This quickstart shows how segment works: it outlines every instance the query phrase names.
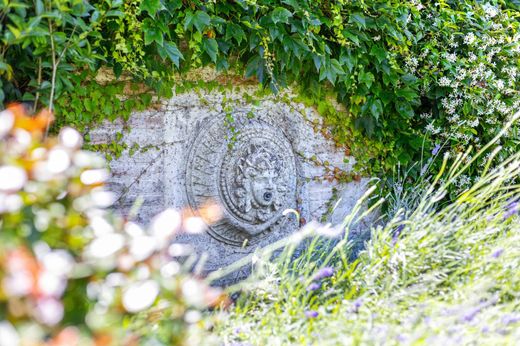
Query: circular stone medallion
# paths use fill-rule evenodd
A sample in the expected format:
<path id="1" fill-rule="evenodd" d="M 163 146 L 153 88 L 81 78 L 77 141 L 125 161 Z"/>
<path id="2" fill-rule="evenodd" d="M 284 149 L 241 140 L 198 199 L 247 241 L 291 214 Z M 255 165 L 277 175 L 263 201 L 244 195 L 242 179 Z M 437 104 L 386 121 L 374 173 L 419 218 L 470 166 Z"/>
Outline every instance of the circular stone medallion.
<path id="1" fill-rule="evenodd" d="M 208 202 L 218 203 L 224 211 L 224 217 L 218 222 L 209 226 L 209 234 L 216 239 L 230 245 L 241 246 L 247 241 L 249 245 L 257 243 L 283 226 L 287 219 L 282 214 L 285 209 L 295 207 L 297 184 L 296 160 L 289 141 L 280 129 L 263 121 L 239 116 L 234 119 L 232 133 L 222 118 L 214 119 L 201 128 L 193 142 L 188 158 L 186 174 L 186 182 L 188 201 L 191 208 L 195 211 Z"/>

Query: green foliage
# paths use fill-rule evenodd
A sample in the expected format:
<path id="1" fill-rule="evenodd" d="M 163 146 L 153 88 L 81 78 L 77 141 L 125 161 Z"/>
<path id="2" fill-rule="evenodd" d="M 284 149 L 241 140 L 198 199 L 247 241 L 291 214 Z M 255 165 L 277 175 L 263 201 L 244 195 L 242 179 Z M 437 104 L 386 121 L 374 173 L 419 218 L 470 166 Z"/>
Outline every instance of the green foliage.
<path id="1" fill-rule="evenodd" d="M 130 76 L 159 92 L 159 96 L 169 96 L 174 82 L 174 71 L 183 71 L 211 64 L 219 70 L 236 69 L 276 92 L 289 85 L 298 84 L 306 97 L 319 107 L 331 93 L 347 110 L 323 113 L 337 141 L 349 145 L 357 160 L 357 170 L 373 174 L 387 172 L 399 162 L 405 165 L 420 159 L 424 149 L 428 152 L 437 144 L 443 144 L 446 151 L 456 154 L 466 145 L 486 142 L 519 106 L 519 14 L 517 1 L 493 1 L 484 4 L 477 0 L 426 2 L 417 1 L 403 2 L 391 0 L 349 1 L 307 0 L 299 1 L 245 0 L 217 2 L 168 0 L 96 1 L 88 3 L 73 1 L 33 3 L 19 0 L 2 5 L 1 13 L 5 20 L 1 35 L 4 45 L 0 63 L 6 100 L 39 98 L 45 105 L 51 97 L 49 88 L 55 85 L 56 93 L 73 90 L 71 75 L 85 69 L 94 70 L 104 65 L 113 69 L 116 76 Z M 502 144 L 512 152 L 518 149 L 517 128 Z M 51 62 L 63 54 L 58 67 Z M 444 105 L 456 104 L 454 111 Z"/>
<path id="2" fill-rule="evenodd" d="M 100 85 L 94 80 L 85 80 L 85 73 L 71 77 L 71 82 L 74 88 L 69 91 L 64 92 L 63 96 L 57 100 L 55 105 L 57 116 L 55 128 L 60 128 L 65 125 L 69 125 L 83 132 L 87 128 L 104 120 L 114 121 L 116 119 L 128 120 L 132 111 L 138 111 L 143 110 L 151 105 L 151 96 L 149 91 L 139 91 L 139 85 L 134 85 L 122 82 L 111 82 L 104 85 Z M 138 90 L 131 90 L 132 87 Z"/>

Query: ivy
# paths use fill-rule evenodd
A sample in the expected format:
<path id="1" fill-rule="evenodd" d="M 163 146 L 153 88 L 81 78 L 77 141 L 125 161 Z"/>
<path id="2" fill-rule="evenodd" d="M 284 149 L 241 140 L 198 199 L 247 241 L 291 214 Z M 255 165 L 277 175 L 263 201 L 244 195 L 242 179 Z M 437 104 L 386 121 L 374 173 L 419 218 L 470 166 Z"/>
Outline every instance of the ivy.
<path id="1" fill-rule="evenodd" d="M 449 128 L 449 117 L 442 108 L 441 100 L 453 94 L 453 87 L 440 82 L 442 77 L 456 79 L 458 67 L 470 70 L 482 63 L 511 68 L 520 66 L 517 55 L 519 24 L 518 1 L 491 0 L 485 4 L 476 0 L 449 0 L 432 3 L 424 1 L 366 0 L 340 1 L 318 0 L 238 0 L 234 1 L 130 0 L 95 0 L 91 1 L 67 0 L 58 2 L 14 0 L 0 4 L 2 48 L 0 52 L 0 100 L 6 102 L 21 100 L 31 101 L 35 109 L 57 98 L 65 121 L 74 125 L 95 120 L 99 111 L 108 119 L 118 113 L 117 105 L 103 104 L 97 92 L 105 93 L 113 99 L 112 91 L 92 90 L 82 97 L 76 86 L 85 84 L 100 67 L 111 67 L 116 77 L 124 77 L 143 84 L 159 96 L 171 97 L 176 76 L 194 68 L 211 65 L 219 71 L 233 69 L 277 93 L 284 87 L 296 85 L 311 103 L 327 110 L 322 113 L 336 141 L 348 145 L 358 160 L 357 169 L 369 174 L 387 173 L 399 162 L 405 165 L 418 160 L 441 140 L 425 130 L 433 122 L 439 127 Z M 480 102 L 492 95 L 510 109 L 518 101 L 519 88 L 517 80 L 512 77 L 509 94 L 489 86 L 495 81 L 478 81 L 476 86 L 467 85 L 464 91 L 468 96 L 458 114 L 473 124 Z M 487 37 L 504 41 L 492 57 L 482 55 L 471 61 L 463 37 L 471 32 L 480 43 Z M 473 136 L 483 141 L 494 135 L 506 116 L 496 115 L 495 125 L 466 128 L 458 136 Z M 335 98 L 345 108 L 344 112 L 332 111 L 322 105 L 326 96 Z M 455 152 L 468 143 L 451 136 L 447 141 L 447 151 Z M 133 97 L 118 105 L 147 104 Z M 519 141 L 507 141 L 508 150 L 516 150 Z M 457 53 L 461 58 L 455 62 L 445 56 Z M 432 118 L 420 117 L 424 113 L 432 113 Z M 496 78 L 503 78 L 497 66 Z"/>

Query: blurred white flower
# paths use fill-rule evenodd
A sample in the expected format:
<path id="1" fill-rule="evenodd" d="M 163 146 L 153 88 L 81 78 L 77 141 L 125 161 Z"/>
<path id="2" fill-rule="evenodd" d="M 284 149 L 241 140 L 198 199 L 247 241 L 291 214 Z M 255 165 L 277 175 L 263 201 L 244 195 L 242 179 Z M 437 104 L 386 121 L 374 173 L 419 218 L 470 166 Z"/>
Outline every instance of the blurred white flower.
<path id="1" fill-rule="evenodd" d="M 100 184 L 104 182 L 108 179 L 109 175 L 109 172 L 105 169 L 95 169 L 91 170 L 87 170 L 82 173 L 81 172 L 80 178 L 81 182 L 86 185 L 89 185 Z"/>
<path id="2" fill-rule="evenodd" d="M 38 147 L 31 151 L 31 158 L 34 160 L 42 160 L 45 156 L 47 153 L 47 149 L 40 147 Z"/>
<path id="3" fill-rule="evenodd" d="M 19 195 L 13 194 L 6 194 L 0 193 L 0 213 L 10 213 L 15 212 L 21 209 L 23 205 L 23 201 L 21 197 Z"/>
<path id="4" fill-rule="evenodd" d="M 1 321 L 0 324 L 0 346 L 16 346 L 20 345 L 20 338 L 15 328 L 7 321 Z"/>
<path id="5" fill-rule="evenodd" d="M 56 298 L 60 297 L 66 288 L 67 282 L 65 278 L 48 271 L 43 271 L 38 277 L 38 287 L 41 293 L 46 296 L 51 296 Z"/>
<path id="6" fill-rule="evenodd" d="M 129 235 L 133 237 L 141 236 L 144 235 L 144 232 L 142 228 L 137 224 L 133 222 L 127 222 L 124 227 L 125 232 Z"/>
<path id="7" fill-rule="evenodd" d="M 2 287 L 5 292 L 10 296 L 18 297 L 27 295 L 31 292 L 34 282 L 32 275 L 29 271 L 25 270 L 19 270 L 17 271 L 12 271 L 9 276 L 5 277 L 2 283 Z"/>
<path id="8" fill-rule="evenodd" d="M 188 304 L 196 307 L 200 307 L 205 305 L 205 293 L 203 288 L 201 284 L 197 280 L 189 278 L 183 282 L 182 287 L 182 293 L 185 299 Z"/>
<path id="9" fill-rule="evenodd" d="M 184 317 L 185 321 L 190 324 L 196 323 L 201 320 L 201 316 L 202 317 L 200 312 L 196 310 L 190 310 L 188 311 L 187 311 Z"/>
<path id="10" fill-rule="evenodd" d="M 79 151 L 74 154 L 73 159 L 74 164 L 79 167 L 102 167 L 104 163 L 104 159 L 92 152 L 84 151 Z"/>
<path id="11" fill-rule="evenodd" d="M 168 249 L 168 254 L 173 257 L 179 257 L 186 256 L 192 253 L 192 249 L 187 245 L 185 244 L 173 243 Z"/>
<path id="12" fill-rule="evenodd" d="M 11 130 L 14 124 L 14 116 L 12 112 L 8 110 L 3 110 L 5 111 L 0 112 L 0 139 L 1 139 L 8 134 Z"/>
<path id="13" fill-rule="evenodd" d="M 14 166 L 0 166 L 0 191 L 9 192 L 15 192 L 23 188 L 24 185 L 27 181 L 27 175 L 25 171 L 21 168 Z"/>
<path id="14" fill-rule="evenodd" d="M 32 175 L 36 181 L 44 182 L 53 179 L 54 177 L 53 173 L 49 170 L 49 166 L 46 162 L 38 161 L 40 162 L 36 162 L 32 168 Z"/>
<path id="15" fill-rule="evenodd" d="M 181 268 L 179 263 L 175 261 L 171 261 L 165 265 L 161 266 L 160 272 L 163 277 L 166 278 L 170 278 L 179 273 Z"/>
<path id="16" fill-rule="evenodd" d="M 125 253 L 123 253 L 117 257 L 117 263 L 118 269 L 124 272 L 131 270 L 134 266 L 135 265 L 135 261 L 132 255 Z"/>
<path id="17" fill-rule="evenodd" d="M 62 303 L 58 300 L 54 298 L 43 298 L 38 300 L 36 304 L 35 317 L 42 323 L 51 326 L 55 325 L 60 322 L 63 317 L 64 313 L 64 308 Z"/>
<path id="18" fill-rule="evenodd" d="M 206 228 L 206 224 L 201 217 L 189 217 L 184 220 L 184 228 L 187 233 L 194 234 L 199 234 L 204 232 Z"/>
<path id="19" fill-rule="evenodd" d="M 48 171 L 54 174 L 59 174 L 64 172 L 70 166 L 71 160 L 68 152 L 61 148 L 54 148 L 49 152 L 47 162 L 47 167 Z"/>
<path id="20" fill-rule="evenodd" d="M 151 234 L 157 241 L 159 246 L 162 247 L 166 245 L 166 240 L 176 233 L 178 231 L 181 224 L 181 217 L 180 213 L 173 209 L 167 209 L 153 218 L 150 229 Z"/>
<path id="21" fill-rule="evenodd" d="M 51 251 L 43 256 L 42 261 L 44 268 L 48 271 L 56 275 L 63 276 L 67 276 L 72 270 L 74 263 L 73 257 L 65 250 L 55 250 Z"/>
<path id="22" fill-rule="evenodd" d="M 157 245 L 155 238 L 148 236 L 141 236 L 133 237 L 131 240 L 129 252 L 133 257 L 135 261 L 140 261 L 144 260 L 153 254 L 156 249 Z"/>
<path id="23" fill-rule="evenodd" d="M 146 281 L 133 283 L 124 291 L 122 301 L 124 307 L 128 312 L 135 313 L 143 310 L 148 308 L 152 305 L 156 298 L 159 292 L 159 287 L 158 283 L 152 280 L 148 280 Z"/>
<path id="24" fill-rule="evenodd" d="M 106 284 L 112 287 L 115 287 L 124 285 L 127 281 L 126 277 L 124 274 L 115 272 L 114 273 L 110 273 L 106 278 L 105 280 Z"/>
<path id="25" fill-rule="evenodd" d="M 32 137 L 31 139 L 31 135 L 28 131 L 21 129 L 17 128 L 14 132 L 14 138 L 13 149 L 16 151 L 23 151 L 27 149 L 31 143 Z"/>
<path id="26" fill-rule="evenodd" d="M 82 138 L 79 132 L 74 129 L 69 127 L 65 127 L 60 131 L 59 138 L 60 142 L 63 146 L 71 149 L 75 149 L 79 148 L 82 144 Z"/>
<path id="27" fill-rule="evenodd" d="M 93 190 L 91 193 L 92 200 L 94 205 L 97 207 L 102 208 L 106 208 L 110 206 L 114 203 L 115 199 L 114 193 L 102 190 Z"/>
<path id="28" fill-rule="evenodd" d="M 88 246 L 86 250 L 86 254 L 91 257 L 96 258 L 105 258 L 110 256 L 114 254 L 120 250 L 124 245 L 124 238 L 122 235 L 115 233 L 108 233 L 93 240 Z"/>
<path id="29" fill-rule="evenodd" d="M 113 227 L 106 219 L 101 216 L 95 216 L 90 219 L 90 223 L 89 224 L 96 236 L 101 236 L 105 234 L 114 232 L 114 228 Z"/>

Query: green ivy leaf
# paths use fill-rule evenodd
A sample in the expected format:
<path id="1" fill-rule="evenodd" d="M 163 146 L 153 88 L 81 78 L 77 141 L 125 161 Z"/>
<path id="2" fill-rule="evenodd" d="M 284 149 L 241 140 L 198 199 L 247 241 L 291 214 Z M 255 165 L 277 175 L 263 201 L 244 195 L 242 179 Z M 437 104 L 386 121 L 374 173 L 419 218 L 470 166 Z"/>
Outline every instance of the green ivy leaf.
<path id="1" fill-rule="evenodd" d="M 366 28 L 366 24 L 365 17 L 362 13 L 356 12 L 351 15 L 349 19 L 349 23 L 353 23 L 354 24 L 360 29 L 364 29 Z"/>
<path id="2" fill-rule="evenodd" d="M 161 30 L 155 26 L 155 24 L 153 20 L 149 18 L 148 18 L 143 21 L 144 41 L 145 45 L 148 45 L 155 41 L 156 42 L 161 46 L 163 45 L 163 34 Z"/>
<path id="3" fill-rule="evenodd" d="M 386 59 L 386 51 L 382 46 L 378 45 L 373 45 L 370 51 L 370 54 L 375 57 L 378 61 L 380 63 L 384 60 Z"/>
<path id="4" fill-rule="evenodd" d="M 162 58 L 168 57 L 178 68 L 180 64 L 180 59 L 184 60 L 184 58 L 182 54 L 177 47 L 176 43 L 170 42 L 164 42 L 163 46 L 162 47 L 158 47 L 158 51 Z"/>
<path id="5" fill-rule="evenodd" d="M 271 18 L 274 24 L 280 23 L 284 23 L 287 24 L 289 19 L 293 16 L 291 12 L 286 9 L 282 7 L 278 7 L 273 10 L 271 14 Z"/>
<path id="6" fill-rule="evenodd" d="M 418 96 L 417 92 L 414 90 L 410 88 L 404 88 L 396 91 L 396 94 L 397 96 L 405 98 L 407 101 L 411 101 L 415 100 Z"/>
<path id="7" fill-rule="evenodd" d="M 203 48 L 206 53 L 210 56 L 211 60 L 215 63 L 217 59 L 218 49 L 218 45 L 216 40 L 212 38 L 203 38 Z"/>
<path id="8" fill-rule="evenodd" d="M 186 15 L 184 23 L 184 29 L 186 30 L 191 29 L 194 25 L 201 34 L 207 26 L 209 26 L 211 19 L 209 15 L 205 12 L 199 10 L 194 13 L 190 12 L 187 12 Z"/>
<path id="9" fill-rule="evenodd" d="M 378 99 L 376 99 L 372 101 L 370 105 L 370 111 L 376 120 L 380 119 L 379 118 L 383 113 L 383 106 L 382 102 Z"/>
<path id="10" fill-rule="evenodd" d="M 161 4 L 160 0 L 142 0 L 141 4 L 140 5 L 140 10 L 148 12 L 149 15 L 153 17 L 157 11 L 161 8 Z"/>
<path id="11" fill-rule="evenodd" d="M 406 102 L 397 101 L 395 105 L 398 113 L 406 118 L 411 118 L 414 116 L 414 112 L 412 107 L 410 103 Z"/>
<path id="12" fill-rule="evenodd" d="M 362 71 L 359 73 L 358 80 L 360 83 L 364 83 L 367 87 L 368 88 L 370 88 L 375 79 L 374 75 L 370 72 L 366 72 Z"/>
<path id="13" fill-rule="evenodd" d="M 230 38 L 234 38 L 239 45 L 242 41 L 247 39 L 245 33 L 242 28 L 238 25 L 233 23 L 228 23 L 226 27 L 226 29 L 225 40 L 229 40 Z"/>

